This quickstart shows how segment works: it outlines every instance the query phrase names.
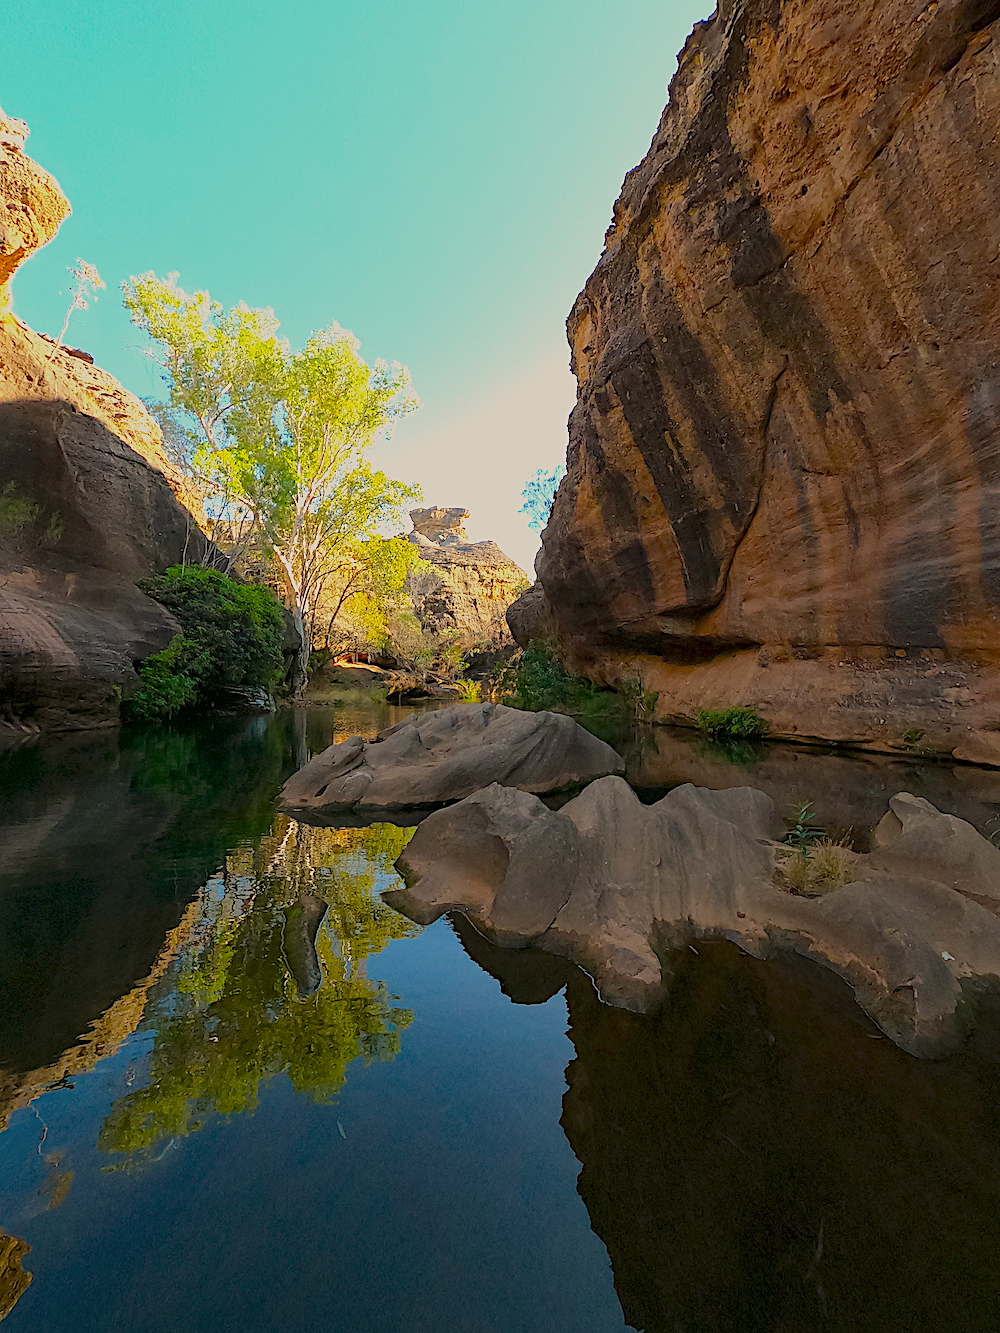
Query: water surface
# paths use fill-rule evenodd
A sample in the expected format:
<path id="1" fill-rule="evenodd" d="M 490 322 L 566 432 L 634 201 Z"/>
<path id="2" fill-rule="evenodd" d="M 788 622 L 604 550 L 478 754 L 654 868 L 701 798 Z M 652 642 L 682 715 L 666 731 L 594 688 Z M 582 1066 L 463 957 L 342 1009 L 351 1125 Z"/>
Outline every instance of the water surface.
<path id="1" fill-rule="evenodd" d="M 459 918 L 419 930 L 379 901 L 408 832 L 398 827 L 316 828 L 274 814 L 273 796 L 288 771 L 335 738 L 373 733 L 411 710 L 358 705 L 36 740 L 0 754 L 0 1309 L 10 1330 L 87 1333 L 227 1333 L 314 1328 L 345 1333 L 578 1333 L 781 1330 L 994 1330 L 1000 1326 L 1000 1082 L 996 1023 L 981 1023 L 972 1047 L 945 1062 L 916 1062 L 882 1039 L 839 981 L 808 963 L 760 963 L 719 944 L 671 960 L 676 978 L 663 1014 L 643 1018 L 600 1005 L 585 975 L 546 955 L 494 949 Z M 621 738 L 632 780 L 649 795 L 682 781 L 765 786 L 780 804 L 810 799 L 830 829 L 851 826 L 862 842 L 895 790 L 912 789 L 987 829 L 1000 807 L 1000 774 L 774 747 L 734 756 L 663 729 Z"/>

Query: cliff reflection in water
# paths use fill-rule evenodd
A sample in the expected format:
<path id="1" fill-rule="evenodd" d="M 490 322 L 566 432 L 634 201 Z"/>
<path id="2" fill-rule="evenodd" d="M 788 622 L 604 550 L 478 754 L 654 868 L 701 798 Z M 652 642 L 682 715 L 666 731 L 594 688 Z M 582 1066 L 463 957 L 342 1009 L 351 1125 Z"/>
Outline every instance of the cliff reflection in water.
<path id="1" fill-rule="evenodd" d="M 408 838 L 408 831 L 382 824 L 363 829 L 320 829 L 279 816 L 269 834 L 231 853 L 223 871 L 200 892 L 187 936 L 161 980 L 150 991 L 143 1026 L 154 1031 L 146 1084 L 116 1101 L 105 1121 L 99 1145 L 108 1152 L 129 1154 L 128 1165 L 163 1146 L 165 1141 L 200 1129 L 210 1115 L 253 1111 L 263 1081 L 284 1072 L 295 1089 L 317 1101 L 331 1101 L 345 1082 L 347 1065 L 360 1056 L 365 1063 L 392 1058 L 399 1049 L 400 1033 L 412 1020 L 412 1012 L 394 1006 L 384 984 L 367 977 L 365 962 L 390 942 L 419 932 L 374 895 L 393 878 L 392 864 Z"/>
<path id="2" fill-rule="evenodd" d="M 0 960 L 0 1068 L 8 1079 L 53 1063 L 150 974 L 190 900 L 235 842 L 265 832 L 273 819 L 272 794 L 289 767 L 286 728 L 279 719 L 223 719 L 195 728 L 155 728 L 135 733 L 76 733 L 37 740 L 0 755 Z"/>
<path id="3" fill-rule="evenodd" d="M 758 962 L 726 943 L 704 944 L 677 957 L 669 1007 L 658 1016 L 639 1016 L 603 1005 L 585 975 L 548 954 L 495 949 L 458 916 L 452 924 L 468 952 L 516 1003 L 541 1004 L 565 985 L 575 1058 L 568 1067 L 562 1126 L 582 1167 L 577 1184 L 595 1231 L 607 1247 L 623 1312 L 630 1327 L 649 1333 L 889 1333 L 994 1332 L 1000 1323 L 996 1259 L 1000 1245 L 1000 1021 L 962 1054 L 940 1062 L 915 1060 L 881 1037 L 840 980 L 805 960 Z"/>

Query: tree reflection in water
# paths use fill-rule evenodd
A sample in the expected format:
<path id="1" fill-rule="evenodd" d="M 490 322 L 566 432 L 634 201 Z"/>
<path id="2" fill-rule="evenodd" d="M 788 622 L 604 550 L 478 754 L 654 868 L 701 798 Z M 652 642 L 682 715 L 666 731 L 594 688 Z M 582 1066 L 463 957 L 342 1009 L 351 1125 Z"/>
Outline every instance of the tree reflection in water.
<path id="1" fill-rule="evenodd" d="M 375 894 L 393 877 L 392 864 L 411 832 L 388 824 L 359 829 L 316 829 L 279 816 L 269 835 L 244 845 L 228 856 L 223 872 L 205 884 L 192 928 L 163 980 L 152 990 L 143 1025 L 154 1030 L 147 1084 L 115 1102 L 103 1125 L 99 1145 L 109 1153 L 126 1154 L 125 1167 L 156 1156 L 170 1139 L 197 1131 L 211 1114 L 250 1112 L 257 1106 L 260 1084 L 283 1071 L 297 1091 L 320 1103 L 335 1099 L 353 1059 L 390 1060 L 399 1050 L 401 1032 L 412 1020 L 412 1012 L 394 1006 L 384 984 L 367 977 L 365 961 L 395 939 L 419 933 L 417 928 L 382 903 Z"/>

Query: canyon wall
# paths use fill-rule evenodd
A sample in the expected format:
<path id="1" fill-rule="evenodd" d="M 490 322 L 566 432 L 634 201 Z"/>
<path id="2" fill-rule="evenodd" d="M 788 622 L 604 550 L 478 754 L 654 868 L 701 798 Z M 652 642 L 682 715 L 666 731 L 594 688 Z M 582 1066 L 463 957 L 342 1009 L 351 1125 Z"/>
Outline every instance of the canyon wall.
<path id="1" fill-rule="evenodd" d="M 20 262 L 53 237 L 70 207 L 54 179 L 22 152 L 27 126 L 0 113 L 0 723 L 42 728 L 87 726 L 115 720 L 119 702 L 136 684 L 135 664 L 166 645 L 179 628 L 165 609 L 138 590 L 136 580 L 205 551 L 205 538 L 185 504 L 184 484 L 163 453 L 160 431 L 141 403 L 93 363 L 89 355 L 33 332 L 11 312 L 9 282 Z"/>
<path id="2" fill-rule="evenodd" d="M 914 747 L 1000 764 L 1000 50 L 997 0 L 723 0 L 716 15 L 695 28 L 680 57 L 666 109 L 646 158 L 627 177 L 598 263 L 567 323 L 579 398 L 571 419 L 567 475 L 559 489 L 537 566 L 541 588 L 522 621 L 551 626 L 569 667 L 602 682 L 640 675 L 658 692 L 661 718 L 689 723 L 698 709 L 741 704 L 756 708 L 778 735 L 839 741 L 888 749 Z"/>
<path id="3" fill-rule="evenodd" d="M 407 584 L 422 628 L 436 634 L 456 632 L 464 648 L 491 651 L 513 645 L 504 614 L 527 582 L 524 572 L 491 541 L 471 543 L 463 527 L 468 509 L 433 507 L 409 512 L 414 528 L 408 537 L 431 568 L 411 574 Z"/>

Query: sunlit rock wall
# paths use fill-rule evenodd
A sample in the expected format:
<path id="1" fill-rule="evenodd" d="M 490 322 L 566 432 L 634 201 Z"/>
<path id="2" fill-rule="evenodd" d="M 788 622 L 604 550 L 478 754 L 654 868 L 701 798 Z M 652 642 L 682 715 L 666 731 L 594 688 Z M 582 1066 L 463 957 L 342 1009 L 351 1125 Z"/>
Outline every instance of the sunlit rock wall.
<path id="1" fill-rule="evenodd" d="M 660 693 L 660 716 L 689 721 L 698 708 L 743 704 L 757 708 L 780 734 L 894 747 L 917 744 L 970 759 L 1000 762 L 1000 193 L 997 1 L 985 0 L 731 0 L 689 37 L 649 154 L 626 178 L 600 262 L 572 311 L 568 325 L 579 392 L 571 423 L 567 476 L 559 490 L 537 569 L 570 666 L 605 681 L 640 674 Z"/>
<path id="2" fill-rule="evenodd" d="M 168 613 L 136 588 L 135 580 L 202 553 L 205 539 L 184 502 L 184 484 L 163 453 L 160 431 L 141 403 L 81 352 L 34 333 L 11 312 L 9 281 L 20 262 L 53 237 L 70 207 L 54 179 L 22 153 L 27 127 L 0 114 L 0 722 L 48 728 L 87 726 L 115 719 L 120 698 L 135 684 L 134 663 L 165 646 L 178 628 Z"/>
<path id="3" fill-rule="evenodd" d="M 491 541 L 471 543 L 463 526 L 469 511 L 459 508 L 434 507 L 409 513 L 414 526 L 410 539 L 431 568 L 411 575 L 407 582 L 418 618 L 425 629 L 435 634 L 456 633 L 464 647 L 485 650 L 501 649 L 512 644 L 505 617 L 508 608 L 528 582 L 523 571 Z"/>

